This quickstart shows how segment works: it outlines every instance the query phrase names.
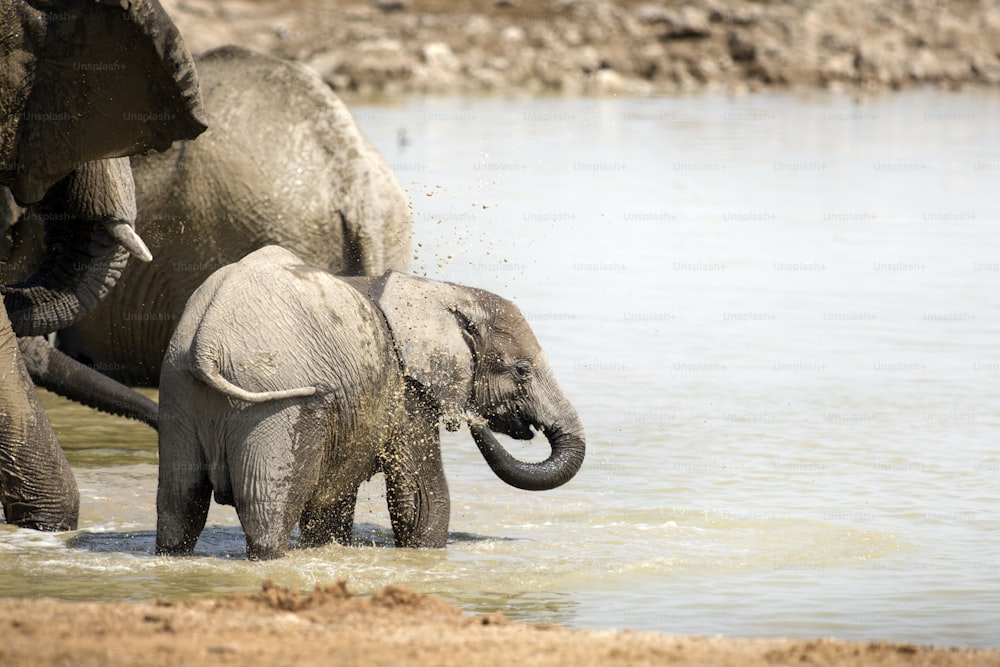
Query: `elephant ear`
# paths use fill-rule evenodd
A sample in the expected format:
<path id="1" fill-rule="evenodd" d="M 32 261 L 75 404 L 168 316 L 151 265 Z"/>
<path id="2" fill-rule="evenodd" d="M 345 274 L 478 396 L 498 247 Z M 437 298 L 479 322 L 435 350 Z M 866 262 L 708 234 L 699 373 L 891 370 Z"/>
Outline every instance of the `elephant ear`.
<path id="1" fill-rule="evenodd" d="M 446 428 L 453 431 L 458 429 L 472 392 L 473 376 L 473 352 L 456 311 L 456 304 L 461 298 L 460 288 L 454 285 L 389 271 L 375 281 L 369 291 L 370 296 L 384 314 L 394 340 L 404 374 L 425 389 L 439 405 Z"/>
<path id="2" fill-rule="evenodd" d="M 0 93 L 11 112 L 2 122 L 3 168 L 2 180 L 21 204 L 36 203 L 53 184 L 84 162 L 142 153 L 150 149 L 165 150 L 175 140 L 192 139 L 206 129 L 194 63 L 177 30 L 157 0 L 21 0 L 16 3 L 23 43 L 4 42 L 5 62 L 10 64 Z"/>

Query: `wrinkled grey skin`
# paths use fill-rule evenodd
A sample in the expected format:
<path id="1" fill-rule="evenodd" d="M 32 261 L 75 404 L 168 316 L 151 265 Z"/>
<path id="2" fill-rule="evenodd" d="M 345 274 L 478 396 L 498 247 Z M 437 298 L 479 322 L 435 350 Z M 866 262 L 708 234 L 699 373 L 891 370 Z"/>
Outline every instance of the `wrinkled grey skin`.
<path id="1" fill-rule="evenodd" d="M 148 251 L 133 230 L 135 215 L 134 186 L 126 155 L 151 149 L 165 149 L 174 139 L 193 138 L 204 129 L 193 62 L 170 19 L 155 0 L 134 0 L 125 10 L 120 3 L 101 0 L 0 0 L 0 158 L 0 237 L 0 252 L 10 250 L 11 217 L 23 206 L 30 206 L 31 223 L 44 227 L 46 249 L 34 274 L 27 265 L 17 267 L 25 281 L 0 286 L 5 308 L 0 311 L 0 500 L 8 523 L 45 530 L 64 530 L 76 527 L 79 500 L 75 480 L 30 381 L 15 337 L 50 333 L 73 323 L 95 305 L 115 283 L 129 253 L 148 260 Z"/>
<path id="2" fill-rule="evenodd" d="M 196 60 L 210 129 L 193 142 L 180 143 L 164 153 L 132 158 L 138 206 L 137 227 L 155 257 L 150 264 L 131 263 L 125 270 L 115 291 L 90 315 L 60 335 L 58 345 L 70 355 L 129 385 L 156 386 L 167 344 L 189 296 L 215 269 L 236 261 L 256 249 L 269 244 L 285 246 L 309 262 L 344 275 L 379 275 L 389 268 L 405 271 L 410 267 L 412 216 L 405 193 L 385 161 L 359 130 L 347 108 L 320 78 L 300 65 L 228 46 Z"/>
<path id="3" fill-rule="evenodd" d="M 43 265 L 58 268 L 52 272 L 40 271 L 56 277 L 43 280 L 37 278 L 2 288 L 7 292 L 6 308 L 15 318 L 13 328 L 25 332 L 53 330 L 74 321 L 78 313 L 89 311 L 110 290 L 126 263 L 128 252 L 109 238 L 105 244 L 93 239 L 74 244 L 69 239 L 75 233 L 76 237 L 102 234 L 92 224 L 77 230 L 70 222 L 60 223 L 69 217 L 65 209 L 75 205 L 74 201 L 95 201 L 95 197 L 85 196 L 72 199 L 59 196 L 65 189 L 63 182 L 48 192 L 45 200 L 63 203 L 63 212 L 49 217 L 61 222 L 53 222 L 50 237 L 63 239 L 54 243 Z M 156 403 L 97 371 L 70 358 L 39 336 L 21 336 L 17 341 L 28 372 L 34 384 L 91 407 L 116 415 L 140 420 L 156 429 Z M 26 209 L 17 205 L 9 188 L 0 187 L 0 230 L 8 230 L 9 234 L 0 234 L 0 259 L 0 278 L 30 274 L 30 262 L 19 256 L 14 266 L 10 266 L 11 242 L 20 230 L 46 227 L 41 205 Z M 127 226 L 134 225 L 134 196 L 129 185 L 128 194 L 109 195 L 114 189 L 100 189 L 105 199 L 132 208 L 120 217 Z M 89 163 L 74 173 L 75 177 L 96 165 L 127 166 L 126 160 L 109 160 Z M 116 182 L 131 184 L 130 172 L 125 171 Z M 35 254 L 39 261 L 46 256 L 46 248 L 40 245 Z M 78 270 L 67 272 L 57 267 L 68 264 Z M 88 215 L 78 217 L 83 222 L 88 221 Z"/>
<path id="4" fill-rule="evenodd" d="M 378 471 L 385 472 L 388 506 L 397 546 L 445 547 L 449 518 L 449 495 L 440 457 L 439 420 L 453 431 L 466 419 L 487 462 L 502 480 L 524 489 L 553 489 L 572 478 L 582 463 L 586 444 L 580 418 L 556 384 L 550 366 L 516 305 L 482 290 L 390 272 L 379 278 L 340 278 L 307 264 L 285 249 L 270 245 L 215 273 L 192 295 L 165 356 L 160 393 L 159 482 L 157 500 L 157 553 L 190 554 L 203 527 L 213 491 L 217 502 L 235 506 L 246 535 L 249 559 L 276 558 L 287 550 L 293 525 L 300 524 L 302 546 L 322 545 L 332 539 L 349 544 L 358 486 Z M 497 443 L 492 430 L 523 440 L 532 437 L 534 427 L 544 433 L 553 451 L 546 461 L 531 464 L 516 460 Z"/>

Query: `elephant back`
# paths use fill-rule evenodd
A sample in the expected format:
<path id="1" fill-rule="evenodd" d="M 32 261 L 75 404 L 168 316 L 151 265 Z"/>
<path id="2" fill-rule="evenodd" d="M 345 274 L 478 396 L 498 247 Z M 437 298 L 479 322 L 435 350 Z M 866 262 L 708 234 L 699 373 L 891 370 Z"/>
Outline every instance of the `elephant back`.
<path id="1" fill-rule="evenodd" d="M 380 316 L 364 295 L 327 272 L 308 264 L 289 251 L 277 246 L 267 246 L 216 272 L 195 292 L 179 325 L 170 353 L 176 357 L 186 348 L 188 368 L 212 367 L 230 382 L 250 392 L 273 392 L 304 385 L 319 387 L 320 394 L 327 390 L 359 394 L 367 387 L 384 384 L 385 374 L 394 366 L 390 357 L 391 344 Z"/>

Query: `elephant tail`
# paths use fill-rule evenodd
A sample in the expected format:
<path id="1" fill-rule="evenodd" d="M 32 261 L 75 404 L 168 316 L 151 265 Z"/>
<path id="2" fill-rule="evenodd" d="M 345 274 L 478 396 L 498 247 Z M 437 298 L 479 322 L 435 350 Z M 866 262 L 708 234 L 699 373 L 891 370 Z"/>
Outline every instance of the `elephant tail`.
<path id="1" fill-rule="evenodd" d="M 316 388 L 309 386 L 283 390 L 260 392 L 252 392 L 239 387 L 228 380 L 216 368 L 206 369 L 196 364 L 192 371 L 202 382 L 219 392 L 236 399 L 251 403 L 259 403 L 292 398 L 312 396 L 316 393 Z"/>

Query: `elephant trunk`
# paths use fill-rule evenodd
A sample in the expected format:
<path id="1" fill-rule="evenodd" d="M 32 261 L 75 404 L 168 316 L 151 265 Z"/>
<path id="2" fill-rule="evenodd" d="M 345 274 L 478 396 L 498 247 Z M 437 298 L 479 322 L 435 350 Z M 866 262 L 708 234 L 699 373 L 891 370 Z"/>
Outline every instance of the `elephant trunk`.
<path id="1" fill-rule="evenodd" d="M 481 422 L 469 423 L 473 438 L 490 467 L 500 479 L 510 485 L 520 489 L 534 491 L 548 490 L 558 487 L 572 479 L 582 465 L 585 453 L 585 442 L 582 426 L 575 414 L 561 424 L 543 426 L 542 430 L 551 447 L 551 454 L 546 460 L 534 463 L 520 461 L 510 454 L 498 441 L 486 424 Z"/>
<path id="2" fill-rule="evenodd" d="M 151 258 L 149 251 L 134 232 L 135 209 L 134 188 L 128 158 L 88 162 L 54 186 L 37 209 L 46 224 L 46 252 L 39 270 L 24 282 L 0 288 L 15 333 L 19 336 L 42 335 L 68 327 L 92 310 L 117 282 L 131 252 L 147 262 Z"/>
<path id="3" fill-rule="evenodd" d="M 110 414 L 140 421 L 158 431 L 158 406 L 156 402 L 90 367 L 81 364 L 50 345 L 43 337 L 31 337 L 18 340 L 19 346 L 29 374 L 36 385 L 69 399 Z"/>

